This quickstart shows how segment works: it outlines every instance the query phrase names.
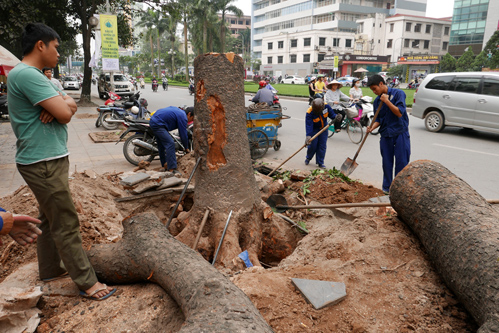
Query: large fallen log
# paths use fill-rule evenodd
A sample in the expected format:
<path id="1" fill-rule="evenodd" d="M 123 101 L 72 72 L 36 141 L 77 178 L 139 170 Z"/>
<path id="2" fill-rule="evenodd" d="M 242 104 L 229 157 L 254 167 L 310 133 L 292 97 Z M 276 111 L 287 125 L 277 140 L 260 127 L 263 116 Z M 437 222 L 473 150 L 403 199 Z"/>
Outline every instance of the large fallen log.
<path id="1" fill-rule="evenodd" d="M 122 240 L 113 244 L 94 245 L 88 252 L 89 258 L 99 278 L 110 284 L 119 284 L 146 281 L 155 282 L 165 289 L 180 306 L 185 316 L 185 322 L 180 332 L 272 332 L 272 330 L 250 300 L 244 293 L 197 253 L 172 237 L 165 227 L 153 213 L 144 213 L 123 220 L 124 231 Z"/>
<path id="2" fill-rule="evenodd" d="M 465 182 L 437 162 L 429 161 L 415 161 L 402 170 L 394 180 L 390 188 L 390 200 L 399 217 L 410 227 L 419 238 L 438 271 L 449 288 L 453 290 L 457 297 L 467 309 L 481 327 L 478 332 L 499 332 L 499 213 L 481 196 Z"/>

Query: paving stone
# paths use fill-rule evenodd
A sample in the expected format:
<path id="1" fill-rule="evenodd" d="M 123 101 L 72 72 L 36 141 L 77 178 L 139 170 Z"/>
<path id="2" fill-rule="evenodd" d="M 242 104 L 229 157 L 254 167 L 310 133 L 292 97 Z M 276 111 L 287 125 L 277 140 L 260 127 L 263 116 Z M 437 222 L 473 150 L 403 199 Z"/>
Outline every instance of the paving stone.
<path id="1" fill-rule="evenodd" d="M 162 181 L 148 179 L 148 180 L 141 182 L 132 189 L 129 191 L 133 194 L 139 194 L 149 190 L 158 188 L 161 185 Z"/>
<path id="2" fill-rule="evenodd" d="M 368 200 L 369 202 L 378 203 L 388 203 L 390 202 L 389 195 L 384 195 L 386 196 L 383 196 L 371 198 Z"/>
<path id="3" fill-rule="evenodd" d="M 127 186 L 132 186 L 146 180 L 150 178 L 150 175 L 140 172 L 142 173 L 136 173 L 125 178 L 121 180 L 121 184 Z"/>
<path id="4" fill-rule="evenodd" d="M 156 189 L 159 190 L 160 190 L 178 185 L 182 183 L 183 181 L 182 179 L 175 177 L 171 177 L 173 178 L 166 178 L 162 180 L 161 185 Z"/>
<path id="5" fill-rule="evenodd" d="M 312 304 L 315 309 L 320 309 L 324 307 L 336 304 L 346 298 L 346 287 L 344 283 L 327 281 L 312 280 L 292 278 L 292 282 L 310 304 Z"/>
<path id="6" fill-rule="evenodd" d="M 92 179 L 96 179 L 97 177 L 97 175 L 95 171 L 87 169 L 87 170 L 84 171 L 84 174 L 88 177 Z"/>

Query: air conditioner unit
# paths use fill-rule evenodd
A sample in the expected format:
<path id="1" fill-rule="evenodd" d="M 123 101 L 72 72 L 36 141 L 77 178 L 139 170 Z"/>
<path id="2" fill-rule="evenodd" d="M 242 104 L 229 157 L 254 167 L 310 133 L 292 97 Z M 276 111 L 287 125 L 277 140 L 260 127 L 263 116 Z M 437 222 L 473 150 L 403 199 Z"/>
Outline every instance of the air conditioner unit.
<path id="1" fill-rule="evenodd" d="M 327 50 L 330 51 L 333 49 L 330 47 L 328 47 Z"/>
<path id="2" fill-rule="evenodd" d="M 315 45 L 314 50 L 319 50 L 319 46 Z"/>

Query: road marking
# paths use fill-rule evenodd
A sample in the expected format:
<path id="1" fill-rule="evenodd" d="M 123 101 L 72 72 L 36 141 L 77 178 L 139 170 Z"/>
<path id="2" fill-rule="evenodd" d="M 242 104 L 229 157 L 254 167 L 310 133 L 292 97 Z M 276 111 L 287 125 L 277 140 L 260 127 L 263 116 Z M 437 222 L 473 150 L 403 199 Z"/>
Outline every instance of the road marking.
<path id="1" fill-rule="evenodd" d="M 432 144 L 434 145 L 442 147 L 454 149 L 464 151 L 475 153 L 476 153 L 493 156 L 499 157 L 499 154 L 490 153 L 484 152 L 468 149 L 456 147 L 446 145 L 438 144 Z"/>

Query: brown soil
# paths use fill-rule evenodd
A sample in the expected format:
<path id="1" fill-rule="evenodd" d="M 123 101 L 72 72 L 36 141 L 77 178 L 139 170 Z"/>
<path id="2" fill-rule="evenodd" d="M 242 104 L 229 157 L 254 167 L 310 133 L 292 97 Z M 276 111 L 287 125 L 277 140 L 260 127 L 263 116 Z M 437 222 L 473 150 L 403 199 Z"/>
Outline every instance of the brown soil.
<path id="1" fill-rule="evenodd" d="M 433 268 L 419 242 L 390 209 L 359 208 L 346 210 L 314 210 L 310 212 L 286 212 L 289 216 L 304 222 L 310 233 L 302 238 L 294 252 L 275 267 L 268 269 L 257 267 L 231 273 L 231 278 L 250 298 L 276 332 L 402 332 L 415 331 L 438 332 L 474 332 L 477 328 L 474 322 L 443 283 Z M 178 308 L 170 302 L 157 301 L 144 303 L 145 290 L 159 294 L 152 286 L 119 286 L 120 297 L 104 302 L 83 301 L 79 298 L 60 296 L 44 296 L 38 305 L 43 314 L 39 332 L 93 332 L 142 331 L 147 327 L 147 331 L 176 332 L 179 325 L 161 329 L 157 326 L 147 326 L 139 319 L 130 320 L 131 313 L 121 309 L 133 309 L 133 318 L 161 318 L 161 322 L 173 321 L 180 316 Z M 79 214 L 84 247 L 88 248 L 91 244 L 115 242 L 122 232 L 121 222 L 124 217 L 151 210 L 163 221 L 168 219 L 171 206 L 178 200 L 178 195 L 150 198 L 117 204 L 113 198 L 130 195 L 121 187 L 117 174 L 100 175 L 93 179 L 77 173 L 70 183 L 74 201 Z M 319 177 L 310 183 L 306 202 L 314 200 L 325 204 L 362 201 L 382 195 L 382 191 L 371 186 L 343 181 L 337 178 Z M 316 311 L 291 284 L 291 278 L 297 278 L 341 282 L 346 284 L 347 298 L 340 303 Z M 3 237 L 4 244 L 0 249 L 0 281 L 24 264 L 36 261 L 36 246 L 24 248 Z M 37 204 L 28 187 L 21 187 L 17 192 L 1 199 L 2 206 L 10 211 L 37 216 Z M 291 204 L 305 201 L 296 193 L 303 191 L 303 183 L 286 180 L 286 194 Z M 179 159 L 179 169 L 187 178 L 195 163 L 191 155 Z M 185 211 L 192 207 L 192 195 L 184 200 Z M 98 311 L 89 311 L 98 305 Z"/>
<path id="2" fill-rule="evenodd" d="M 78 119 L 93 119 L 97 118 L 99 114 L 97 113 L 94 114 L 90 113 L 76 113 L 74 117 L 76 117 Z"/>
<path id="3" fill-rule="evenodd" d="M 96 143 L 113 142 L 117 142 L 119 139 L 123 131 L 119 129 L 118 129 L 114 131 L 92 132 L 88 133 L 90 138 Z M 134 134 L 133 132 L 129 132 L 122 140 L 122 141 L 126 140 L 126 139 Z"/>

